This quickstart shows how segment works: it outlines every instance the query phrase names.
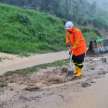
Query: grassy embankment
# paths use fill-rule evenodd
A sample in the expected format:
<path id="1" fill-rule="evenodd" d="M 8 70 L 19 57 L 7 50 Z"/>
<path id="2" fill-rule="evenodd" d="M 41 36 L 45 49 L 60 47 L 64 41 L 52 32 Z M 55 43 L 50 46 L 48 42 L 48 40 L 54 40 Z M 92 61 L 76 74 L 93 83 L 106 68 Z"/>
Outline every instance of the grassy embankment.
<path id="1" fill-rule="evenodd" d="M 8 5 L 0 4 L 0 52 L 12 53 L 14 54 L 25 55 L 33 53 L 44 53 L 53 51 L 57 51 L 64 50 L 65 48 L 65 36 L 64 29 L 63 20 L 56 17 L 50 15 L 46 13 L 39 12 L 34 10 L 27 9 L 23 9 L 13 6 Z M 93 30 L 88 31 L 82 30 L 84 31 L 84 35 L 89 43 L 90 38 L 95 36 L 93 35 L 95 34 Z"/>

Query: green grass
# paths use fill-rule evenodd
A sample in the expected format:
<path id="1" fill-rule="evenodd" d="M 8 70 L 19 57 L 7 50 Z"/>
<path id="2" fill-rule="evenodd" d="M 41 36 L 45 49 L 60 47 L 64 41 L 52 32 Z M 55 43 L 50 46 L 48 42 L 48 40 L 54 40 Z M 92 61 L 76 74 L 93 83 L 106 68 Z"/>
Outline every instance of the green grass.
<path id="1" fill-rule="evenodd" d="M 32 53 L 44 53 L 53 51 L 57 51 L 64 50 L 65 48 L 65 32 L 64 27 L 63 20 L 56 17 L 50 15 L 46 13 L 39 12 L 34 10 L 18 8 L 18 7 L 8 5 L 0 4 L 0 52 L 12 53 L 15 54 L 24 55 L 28 55 Z M 84 30 L 84 34 L 87 39 L 88 43 L 89 38 L 93 37 L 94 35 L 94 31 L 85 32 Z"/>
<path id="2" fill-rule="evenodd" d="M 58 18 L 47 14 L 38 12 L 33 10 L 23 9 L 17 7 L 1 4 L 0 5 L 0 51 L 9 53 L 20 54 L 37 53 L 41 53 L 49 51 L 54 51 L 63 50 L 64 48 L 64 29 L 62 20 L 61 20 Z"/>

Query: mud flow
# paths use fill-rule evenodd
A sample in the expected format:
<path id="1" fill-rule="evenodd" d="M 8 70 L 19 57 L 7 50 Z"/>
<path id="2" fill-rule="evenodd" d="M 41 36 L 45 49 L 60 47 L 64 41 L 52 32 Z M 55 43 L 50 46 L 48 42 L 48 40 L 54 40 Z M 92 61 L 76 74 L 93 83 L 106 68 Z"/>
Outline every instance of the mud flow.
<path id="1" fill-rule="evenodd" d="M 61 68 L 56 69 L 50 69 L 42 70 L 39 72 L 35 73 L 31 75 L 23 75 L 16 73 L 8 74 L 0 77 L 0 87 L 3 87 L 8 86 L 12 84 L 24 85 L 26 86 L 25 90 L 31 91 L 33 90 L 37 90 L 47 86 L 52 86 L 50 85 L 58 84 L 66 82 L 65 78 L 67 73 L 67 68 Z"/>
<path id="2" fill-rule="evenodd" d="M 15 85 L 19 85 L 19 86 L 21 85 L 25 87 L 22 87 L 26 90 L 31 91 L 38 90 L 42 88 L 54 85 L 61 84 L 74 80 L 71 75 L 68 79 L 66 79 L 67 71 L 68 71 L 66 66 L 64 67 L 60 67 L 56 68 L 56 67 L 44 69 L 42 69 L 38 72 L 34 72 L 33 74 L 26 74 L 12 73 L 10 74 L 8 73 L 0 77 L 0 87 L 6 87 Z M 105 57 L 94 58 L 88 57 L 90 58 L 86 58 L 83 71 L 83 75 L 82 79 L 88 77 L 93 77 L 98 78 L 107 73 L 107 65 L 108 67 L 107 58 Z M 86 83 L 82 85 L 84 87 L 88 86 Z M 77 80 L 76 78 L 75 80 Z"/>

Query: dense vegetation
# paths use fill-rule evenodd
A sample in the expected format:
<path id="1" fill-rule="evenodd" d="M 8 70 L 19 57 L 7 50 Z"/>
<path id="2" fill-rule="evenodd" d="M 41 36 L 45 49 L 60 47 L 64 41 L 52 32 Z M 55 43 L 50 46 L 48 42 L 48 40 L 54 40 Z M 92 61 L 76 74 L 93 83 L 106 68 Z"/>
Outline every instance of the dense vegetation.
<path id="1" fill-rule="evenodd" d="M 59 18 L 43 13 L 38 12 L 36 11 L 24 9 L 21 9 L 16 7 L 0 4 L 0 13 L 2 13 L 0 16 L 0 51 L 12 53 L 22 54 L 33 53 L 33 52 L 40 53 L 50 51 L 55 51 L 62 50 L 64 47 L 64 35 L 65 37 L 63 23 Z"/>

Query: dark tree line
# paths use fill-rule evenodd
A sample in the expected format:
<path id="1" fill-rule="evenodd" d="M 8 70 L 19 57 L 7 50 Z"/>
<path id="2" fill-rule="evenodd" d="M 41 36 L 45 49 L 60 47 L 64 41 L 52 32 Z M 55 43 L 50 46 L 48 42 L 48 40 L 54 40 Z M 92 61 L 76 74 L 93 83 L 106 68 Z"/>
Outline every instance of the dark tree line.
<path id="1" fill-rule="evenodd" d="M 0 1 L 5 3 L 12 4 L 27 8 L 32 8 L 42 11 L 49 12 L 49 13 L 65 19 L 69 19 L 74 21 L 79 24 L 83 24 L 86 25 L 88 23 L 92 22 L 93 17 L 96 15 L 96 2 L 90 3 L 86 0 L 0 0 Z"/>

